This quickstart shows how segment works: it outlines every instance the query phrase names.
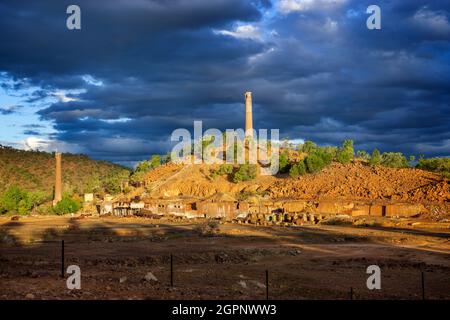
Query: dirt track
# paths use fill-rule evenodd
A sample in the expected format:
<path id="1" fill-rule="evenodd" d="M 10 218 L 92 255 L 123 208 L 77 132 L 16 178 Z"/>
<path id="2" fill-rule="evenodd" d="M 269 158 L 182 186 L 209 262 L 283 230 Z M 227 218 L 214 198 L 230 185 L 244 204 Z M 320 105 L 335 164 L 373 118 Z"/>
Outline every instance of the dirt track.
<path id="1" fill-rule="evenodd" d="M 446 226 L 439 228 L 416 229 L 403 227 L 393 228 L 366 228 L 343 226 L 265 227 L 231 224 L 220 225 L 220 234 L 215 237 L 202 237 L 198 235 L 193 224 L 133 218 L 97 218 L 73 219 L 65 217 L 28 218 L 15 221 L 0 217 L 0 298 L 5 299 L 130 299 L 265 299 L 265 270 L 269 270 L 269 294 L 271 299 L 348 299 L 349 287 L 353 287 L 355 299 L 421 299 L 421 271 L 425 272 L 426 295 L 428 299 L 450 299 L 450 229 Z M 60 278 L 60 239 L 65 239 L 66 265 L 75 264 L 80 266 L 82 274 L 82 289 L 69 291 L 65 285 L 65 279 Z M 382 290 L 372 292 L 366 288 L 366 267 L 372 264 L 379 265 L 382 271 Z M 170 254 L 174 255 L 174 288 L 170 287 Z M 145 281 L 144 276 L 151 271 L 159 281 Z"/>

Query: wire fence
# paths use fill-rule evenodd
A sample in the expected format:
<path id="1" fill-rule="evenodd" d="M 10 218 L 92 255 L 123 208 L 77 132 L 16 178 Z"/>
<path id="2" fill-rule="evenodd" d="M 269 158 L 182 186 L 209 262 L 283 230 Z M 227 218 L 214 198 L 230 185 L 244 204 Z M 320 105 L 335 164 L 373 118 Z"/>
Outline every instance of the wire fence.
<path id="1" fill-rule="evenodd" d="M 216 261 L 215 263 L 205 262 L 196 264 L 185 260 L 189 258 L 189 253 L 176 254 L 169 254 L 151 255 L 154 262 L 150 264 L 154 269 L 158 279 L 158 284 L 163 288 L 184 288 L 191 287 L 197 292 L 202 292 L 202 285 L 206 284 L 207 288 L 202 293 L 206 293 L 208 288 L 230 297 L 241 289 L 248 289 L 246 297 L 253 297 L 257 299 L 282 299 L 288 296 L 287 292 L 292 292 L 291 299 L 347 299 L 351 300 L 360 299 L 411 299 L 411 292 L 406 296 L 395 290 L 395 285 L 390 285 L 390 277 L 385 277 L 381 274 L 383 286 L 390 289 L 370 290 L 364 287 L 368 275 L 360 271 L 358 276 L 353 279 L 348 278 L 348 282 L 355 285 L 346 286 L 342 283 L 333 283 L 334 276 L 327 279 L 327 272 L 320 272 L 320 279 L 323 285 L 318 285 L 319 277 L 302 278 L 295 273 L 288 270 L 280 271 L 276 268 L 271 269 L 260 263 L 250 263 L 242 264 Z M 70 249 L 71 243 L 63 241 L 40 241 L 41 246 L 54 246 L 54 258 L 46 257 L 55 261 L 58 256 L 60 268 L 58 268 L 60 278 L 65 280 L 68 276 L 66 267 L 71 264 L 81 263 L 76 257 L 76 253 Z M 410 270 L 408 274 L 417 274 L 417 277 L 409 277 L 408 283 L 416 283 L 417 292 L 413 295 L 424 300 L 430 297 L 434 297 L 433 290 L 433 283 L 427 275 L 432 275 L 434 271 Z M 93 272 L 97 267 L 101 270 L 102 266 L 85 266 L 81 265 L 81 272 Z M 141 260 L 138 268 L 146 267 L 145 258 Z M 299 272 L 309 274 L 309 270 L 304 266 Z M 120 271 L 123 266 L 116 266 L 115 270 Z M 208 298 L 205 294 L 201 294 L 202 299 Z M 240 299 L 241 295 L 236 295 L 235 299 Z M 325 289 L 328 281 L 329 288 Z M 130 252 L 129 257 L 134 257 Z M 194 267 L 186 270 L 186 267 Z M 449 299 L 445 295 L 443 299 Z M 450 282 L 448 289 L 450 293 Z M 121 273 L 126 274 L 127 270 Z M 334 274 L 331 271 L 328 275 Z"/>

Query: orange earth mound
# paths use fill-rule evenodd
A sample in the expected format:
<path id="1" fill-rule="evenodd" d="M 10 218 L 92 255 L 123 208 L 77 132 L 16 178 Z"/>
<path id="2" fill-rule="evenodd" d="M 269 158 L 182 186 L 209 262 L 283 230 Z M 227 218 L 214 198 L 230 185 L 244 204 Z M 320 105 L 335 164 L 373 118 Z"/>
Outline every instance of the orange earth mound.
<path id="1" fill-rule="evenodd" d="M 210 176 L 210 171 L 218 167 L 217 165 L 179 165 L 171 163 L 159 167 L 147 174 L 146 179 L 146 186 L 151 196 L 160 197 L 193 196 L 201 198 L 210 196 L 218 192 L 231 194 L 237 197 L 241 192 L 255 193 L 271 199 L 335 199 L 358 200 L 382 200 L 427 203 L 437 203 L 443 205 L 448 205 L 450 201 L 450 190 L 449 181 L 438 174 L 418 169 L 406 168 L 401 169 L 378 166 L 373 167 L 358 161 L 345 165 L 334 163 L 317 174 L 307 174 L 294 179 L 286 174 L 275 176 L 259 176 L 251 181 L 236 183 L 224 175 L 213 180 Z"/>

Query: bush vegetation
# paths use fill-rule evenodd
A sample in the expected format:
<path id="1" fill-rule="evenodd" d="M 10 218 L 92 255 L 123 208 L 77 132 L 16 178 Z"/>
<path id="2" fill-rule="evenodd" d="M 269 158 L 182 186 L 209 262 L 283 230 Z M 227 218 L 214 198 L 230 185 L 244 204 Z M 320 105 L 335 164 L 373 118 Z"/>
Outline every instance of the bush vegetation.
<path id="1" fill-rule="evenodd" d="M 206 222 L 201 224 L 198 224 L 194 229 L 200 236 L 209 237 L 215 236 L 219 233 L 220 229 L 220 224 L 218 221 L 214 220 L 210 220 Z"/>
<path id="2" fill-rule="evenodd" d="M 279 157 L 279 172 L 281 173 L 285 173 L 289 172 L 290 168 L 290 163 L 289 158 L 287 152 L 282 152 Z"/>
<path id="3" fill-rule="evenodd" d="M 375 165 L 379 165 L 381 162 L 381 155 L 378 149 L 374 149 L 370 158 L 369 163 L 374 166 Z"/>
<path id="4" fill-rule="evenodd" d="M 61 201 L 58 202 L 52 209 L 52 210 L 55 214 L 60 215 L 71 213 L 75 213 L 81 209 L 81 201 L 75 197 L 71 197 L 68 195 L 64 195 Z"/>
<path id="5" fill-rule="evenodd" d="M 45 195 L 45 198 L 51 199 L 53 195 L 55 158 L 54 153 L 50 153 L 39 151 L 31 151 L 19 150 L 0 145 L 0 194 L 2 194 L 11 187 L 18 186 L 24 191 L 31 192 L 38 192 Z M 99 161 L 93 160 L 84 155 L 77 155 L 65 153 L 62 156 L 63 188 L 68 191 L 79 194 L 97 192 L 107 192 L 120 190 L 120 182 L 128 180 L 131 170 L 122 166 L 103 161 Z M 111 190 L 104 190 L 105 187 Z"/>
<path id="6" fill-rule="evenodd" d="M 286 149 L 280 156 L 280 173 L 286 172 L 287 169 L 291 177 L 295 177 L 310 173 L 318 172 L 334 161 L 344 164 L 348 163 L 355 159 L 361 160 L 373 166 L 381 165 L 386 167 L 397 168 L 416 167 L 420 169 L 436 172 L 450 178 L 450 158 L 435 158 L 425 159 L 421 157 L 416 166 L 415 161 L 415 156 L 411 155 L 408 158 L 399 152 L 390 152 L 380 153 L 379 149 L 374 149 L 370 155 L 364 150 L 358 150 L 355 158 L 354 151 L 354 144 L 352 140 L 345 140 L 339 148 L 329 146 L 321 147 L 310 141 L 305 141 L 303 144 L 299 145 L 297 150 L 301 153 L 303 157 L 300 161 L 297 159 L 289 159 Z"/>
<path id="7" fill-rule="evenodd" d="M 256 178 L 257 174 L 257 166 L 254 164 L 244 164 L 240 165 L 238 170 L 234 173 L 233 180 L 233 182 L 238 183 L 236 182 L 248 181 L 253 179 Z"/>
<path id="8" fill-rule="evenodd" d="M 215 179 L 220 176 L 228 175 L 232 174 L 233 170 L 233 165 L 229 164 L 221 164 L 217 170 L 211 170 L 209 175 L 211 179 Z"/>
<path id="9" fill-rule="evenodd" d="M 306 172 L 306 166 L 303 159 L 297 163 L 293 164 L 290 169 L 289 174 L 292 177 L 296 177 L 300 175 L 304 175 Z"/>
<path id="10" fill-rule="evenodd" d="M 353 160 L 354 156 L 354 153 L 353 140 L 345 140 L 342 145 L 338 150 L 336 157 L 337 161 L 343 164 L 346 164 Z"/>
<path id="11" fill-rule="evenodd" d="M 450 158 L 432 158 L 426 159 L 422 157 L 423 158 L 420 158 L 416 167 L 419 169 L 430 171 L 442 174 L 443 175 L 448 178 L 450 178 Z"/>
<path id="12" fill-rule="evenodd" d="M 0 145 L 0 213 L 27 214 L 34 211 L 41 213 L 50 212 L 51 208 L 47 204 L 53 197 L 55 159 L 54 154 L 40 151 L 26 151 Z M 119 193 L 122 181 L 128 180 L 131 171 L 125 167 L 103 161 L 92 160 L 84 155 L 76 155 L 66 153 L 62 154 L 62 175 L 63 189 L 71 194 L 96 193 Z"/>
<path id="13" fill-rule="evenodd" d="M 402 153 L 398 152 L 386 152 L 382 154 L 381 159 L 381 163 L 383 166 L 395 168 L 405 168 L 409 166 L 408 162 L 406 158 Z"/>
<path id="14" fill-rule="evenodd" d="M 1 195 L 0 200 L 0 214 L 8 213 L 19 214 L 24 215 L 29 213 L 39 205 L 49 200 L 44 193 L 40 191 L 32 192 L 28 192 L 23 190 L 16 186 L 12 186 Z"/>

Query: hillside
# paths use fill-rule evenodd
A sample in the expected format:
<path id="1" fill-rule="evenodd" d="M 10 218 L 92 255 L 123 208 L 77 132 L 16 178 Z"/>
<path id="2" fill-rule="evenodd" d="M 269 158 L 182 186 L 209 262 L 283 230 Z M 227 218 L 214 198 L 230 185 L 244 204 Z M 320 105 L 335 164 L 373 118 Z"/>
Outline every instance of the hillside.
<path id="1" fill-rule="evenodd" d="M 55 163 L 54 154 L 45 152 L 19 150 L 7 147 L 0 146 L 0 194 L 12 186 L 17 186 L 24 190 L 31 191 L 40 191 L 45 193 L 48 197 L 52 197 L 55 175 Z M 63 192 L 72 192 L 81 194 L 85 192 L 100 191 L 107 189 L 106 191 L 113 191 L 118 189 L 120 185 L 120 181 L 128 178 L 130 172 L 127 168 L 114 164 L 103 161 L 96 161 L 91 159 L 84 155 L 62 154 L 63 188 Z"/>
<path id="2" fill-rule="evenodd" d="M 293 178 L 285 174 L 276 176 L 260 176 L 253 180 L 239 183 L 233 183 L 225 176 L 221 176 L 215 179 L 211 179 L 209 173 L 215 166 L 209 165 L 194 165 L 184 166 L 172 164 L 167 164 L 159 167 L 148 173 L 146 177 L 146 185 L 151 196 L 158 197 L 192 196 L 199 197 L 207 197 L 217 193 L 228 193 L 237 197 L 243 194 L 256 194 L 273 199 L 330 199 L 402 201 L 424 203 L 433 203 L 448 204 L 450 200 L 450 186 L 448 180 L 440 174 L 413 168 L 389 168 L 381 166 L 370 166 L 359 161 L 355 161 L 345 165 L 335 162 L 320 172 Z"/>

